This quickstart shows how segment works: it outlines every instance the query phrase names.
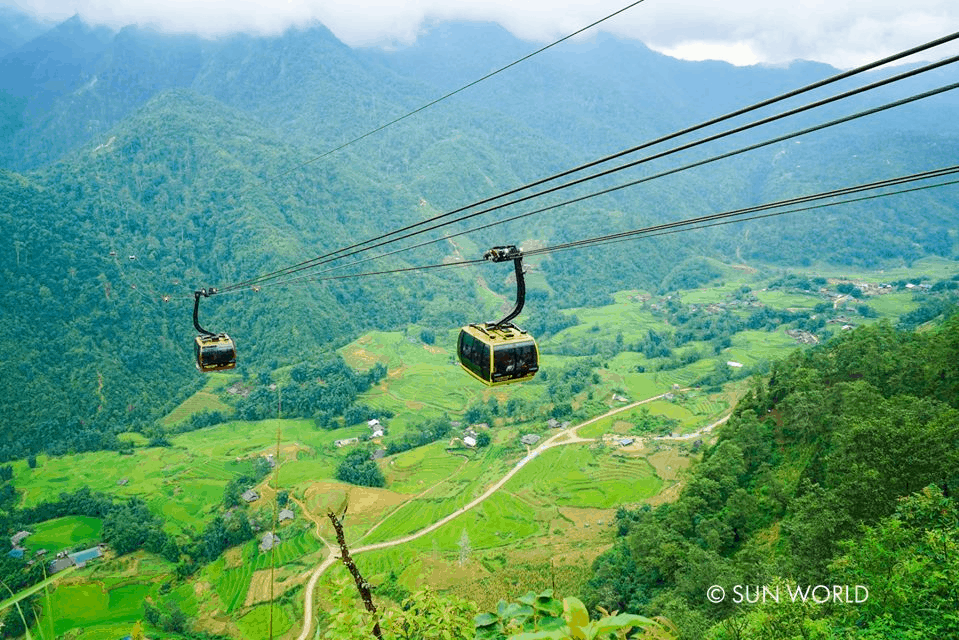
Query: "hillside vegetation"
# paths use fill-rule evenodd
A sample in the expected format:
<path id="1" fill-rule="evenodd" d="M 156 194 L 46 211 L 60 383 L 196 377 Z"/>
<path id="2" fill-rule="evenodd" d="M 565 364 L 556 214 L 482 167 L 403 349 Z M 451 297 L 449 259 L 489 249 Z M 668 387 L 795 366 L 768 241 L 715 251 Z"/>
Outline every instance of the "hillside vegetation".
<path id="1" fill-rule="evenodd" d="M 757 382 L 737 406 L 715 445 L 707 450 L 674 504 L 619 513 L 620 540 L 595 563 L 587 599 L 595 606 L 666 615 L 678 624 L 685 638 L 837 637 L 862 638 L 949 637 L 959 632 L 956 605 L 956 488 L 959 481 L 959 338 L 959 315 L 936 331 L 924 333 L 898 332 L 885 323 L 843 334 L 824 347 L 796 353 L 775 365 L 768 381 Z M 793 603 L 787 596 L 786 585 L 863 585 L 869 590 L 866 602 Z M 763 585 L 782 590 L 782 602 L 757 600 Z M 713 584 L 725 588 L 727 598 L 718 604 L 706 598 Z M 744 601 L 744 584 L 753 589 L 750 601 Z"/>

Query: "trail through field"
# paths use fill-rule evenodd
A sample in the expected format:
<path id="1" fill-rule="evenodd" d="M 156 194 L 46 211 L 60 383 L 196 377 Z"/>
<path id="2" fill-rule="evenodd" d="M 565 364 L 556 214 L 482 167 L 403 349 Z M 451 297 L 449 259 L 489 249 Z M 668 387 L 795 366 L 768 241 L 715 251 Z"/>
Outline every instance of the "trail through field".
<path id="1" fill-rule="evenodd" d="M 596 439 L 582 438 L 576 434 L 579 429 L 598 421 L 664 397 L 665 393 L 610 410 L 603 414 L 558 432 L 531 451 L 501 478 L 493 484 L 481 495 L 474 500 L 434 523 L 412 534 L 388 541 L 367 545 L 351 550 L 352 555 L 383 549 L 411 542 L 434 531 L 487 500 L 498 491 L 524 467 L 546 449 L 569 444 L 592 442 Z M 303 628 L 297 640 L 307 640 L 312 628 L 313 620 L 313 597 L 316 585 L 322 574 L 340 557 L 337 549 L 314 570 L 304 593 L 304 611 Z M 703 428 L 691 435 L 701 435 L 727 420 L 728 416 Z"/>
<path id="2" fill-rule="evenodd" d="M 694 432 L 677 436 L 667 435 L 650 438 L 653 440 L 665 440 L 680 441 L 689 440 L 700 437 L 709 433 L 716 427 L 728 421 L 731 415 L 732 414 L 727 414 L 726 416 Z"/>
<path id="3" fill-rule="evenodd" d="M 448 477 L 441 480 L 435 484 L 421 492 L 402 504 L 385 516 L 368 530 L 359 538 L 352 543 L 356 544 L 371 534 L 388 519 L 400 510 L 400 507 L 422 497 L 444 483 L 449 481 L 457 475 L 463 470 L 470 459 L 467 455 L 458 454 L 464 459 L 459 468 Z"/>

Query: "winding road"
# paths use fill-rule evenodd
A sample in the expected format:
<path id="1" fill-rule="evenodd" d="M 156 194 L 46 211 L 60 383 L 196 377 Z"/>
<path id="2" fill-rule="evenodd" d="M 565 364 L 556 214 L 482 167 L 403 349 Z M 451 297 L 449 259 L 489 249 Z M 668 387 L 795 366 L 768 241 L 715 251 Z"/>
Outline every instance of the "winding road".
<path id="1" fill-rule="evenodd" d="M 351 550 L 353 556 L 366 552 L 383 549 L 411 542 L 436 530 L 488 499 L 499 490 L 523 468 L 545 450 L 562 445 L 591 442 L 596 439 L 578 437 L 576 432 L 581 428 L 622 412 L 662 398 L 667 394 L 659 395 L 616 408 L 598 416 L 558 432 L 533 449 L 500 479 L 487 488 L 484 493 L 467 504 L 432 524 L 416 532 L 400 538 L 359 547 Z M 312 629 L 313 619 L 313 599 L 316 586 L 323 573 L 339 559 L 339 554 L 331 549 L 331 553 L 313 572 L 304 591 L 304 605 L 303 628 L 297 640 L 307 640 Z M 683 440 L 701 436 L 728 420 L 729 415 L 704 427 L 694 433 L 683 436 L 661 436 L 652 439 L 657 440 Z"/>

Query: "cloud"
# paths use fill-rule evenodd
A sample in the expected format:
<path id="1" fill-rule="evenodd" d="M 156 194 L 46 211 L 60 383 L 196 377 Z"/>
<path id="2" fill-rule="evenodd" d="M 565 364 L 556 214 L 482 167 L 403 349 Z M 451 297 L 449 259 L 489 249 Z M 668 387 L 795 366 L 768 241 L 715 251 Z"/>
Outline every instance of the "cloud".
<path id="1" fill-rule="evenodd" d="M 767 63 L 776 64 L 800 58 L 849 67 L 959 30 L 959 4 L 953 0 L 808 0 L 800 4 L 792 0 L 647 0 L 601 25 L 600 29 L 620 36 L 639 39 L 655 49 L 673 56 L 694 59 L 715 58 L 739 64 Z M 78 12 L 85 20 L 118 28 L 130 24 L 151 25 L 165 31 L 196 33 L 210 37 L 241 31 L 274 36 L 291 27 L 321 22 L 349 46 L 394 46 L 412 43 L 429 22 L 448 20 L 495 21 L 521 39 L 543 43 L 565 35 L 630 4 L 625 0 L 324 0 L 15 0 L 16 7 L 46 19 L 64 19 Z M 926 55 L 927 59 L 945 56 L 945 52 Z"/>

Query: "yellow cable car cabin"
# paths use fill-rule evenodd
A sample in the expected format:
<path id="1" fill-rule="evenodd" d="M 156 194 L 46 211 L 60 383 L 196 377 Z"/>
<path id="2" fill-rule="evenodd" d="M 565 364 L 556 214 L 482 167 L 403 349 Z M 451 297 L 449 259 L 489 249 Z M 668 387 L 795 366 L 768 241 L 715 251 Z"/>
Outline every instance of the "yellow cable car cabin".
<path id="1" fill-rule="evenodd" d="M 484 254 L 484 259 L 494 262 L 513 261 L 517 288 L 516 304 L 513 310 L 501 320 L 493 323 L 471 324 L 462 328 L 459 335 L 457 353 L 463 369 L 478 380 L 489 386 L 496 386 L 529 380 L 533 378 L 538 370 L 539 352 L 535 341 L 532 336 L 510 322 L 522 311 L 525 299 L 525 283 L 522 265 L 522 252 L 512 245 L 494 247 Z"/>
<path id="2" fill-rule="evenodd" d="M 224 333 L 213 335 L 197 335 L 194 342 L 197 369 L 202 372 L 208 372 L 233 369 L 236 367 L 236 349 L 233 340 Z"/>
<path id="3" fill-rule="evenodd" d="M 461 329 L 458 341 L 458 354 L 460 362 L 465 371 L 488 386 L 498 386 L 532 379 L 538 370 L 539 353 L 535 340 L 526 332 L 511 324 L 495 326 L 472 324 Z"/>
<path id="4" fill-rule="evenodd" d="M 201 327 L 198 320 L 198 313 L 200 297 L 208 297 L 217 293 L 217 289 L 202 289 L 194 292 L 195 303 L 193 313 L 193 322 L 198 334 L 195 339 L 194 348 L 197 369 L 202 372 L 209 372 L 233 369 L 236 367 L 236 349 L 234 341 L 225 333 L 214 333 Z"/>

